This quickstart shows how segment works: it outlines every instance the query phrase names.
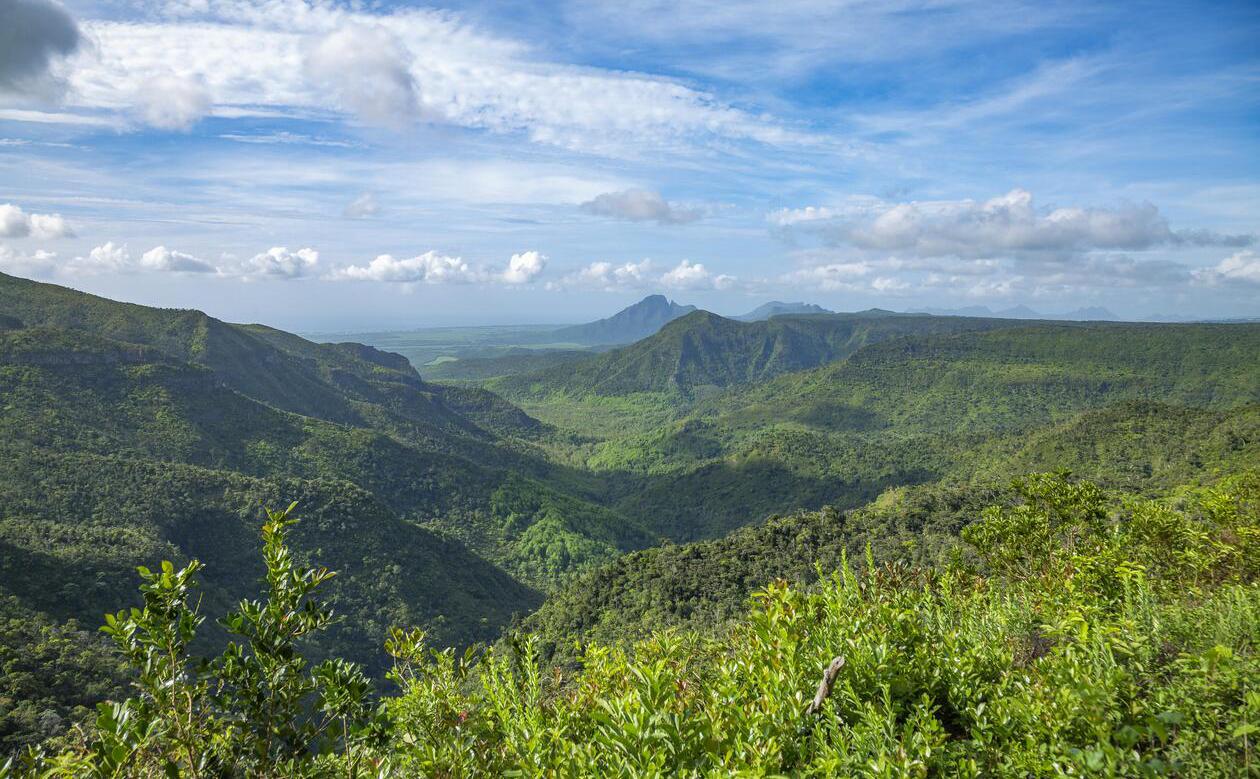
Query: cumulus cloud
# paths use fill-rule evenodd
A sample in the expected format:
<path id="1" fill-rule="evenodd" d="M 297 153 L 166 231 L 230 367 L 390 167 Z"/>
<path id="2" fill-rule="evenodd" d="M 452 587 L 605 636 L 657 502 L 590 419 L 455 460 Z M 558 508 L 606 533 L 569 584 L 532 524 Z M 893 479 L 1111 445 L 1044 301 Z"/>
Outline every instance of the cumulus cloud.
<path id="1" fill-rule="evenodd" d="M 1225 283 L 1239 283 L 1260 286 L 1260 253 L 1250 250 L 1244 250 L 1227 257 L 1215 266 L 1194 271 L 1193 278 L 1198 283 L 1212 286 Z"/>
<path id="2" fill-rule="evenodd" d="M 17 238 L 31 237 L 41 240 L 48 240 L 74 236 L 74 231 L 60 214 L 28 214 L 16 204 L 0 204 L 0 237 Z"/>
<path id="3" fill-rule="evenodd" d="M 581 209 L 592 214 L 633 221 L 654 221 L 660 224 L 681 224 L 693 221 L 700 217 L 700 211 L 668 203 L 659 193 L 643 189 L 628 189 L 623 191 L 603 193 L 591 200 L 580 204 Z"/>
<path id="4" fill-rule="evenodd" d="M 57 253 L 43 250 L 37 250 L 32 253 L 27 253 L 6 245 L 0 245 L 0 269 L 6 272 L 26 276 L 48 276 L 56 270 Z"/>
<path id="5" fill-rule="evenodd" d="M 724 291 L 741 285 L 735 276 L 712 272 L 704 264 L 683 260 L 673 267 L 663 270 L 649 258 L 638 262 L 628 262 L 620 264 L 604 261 L 593 262 L 566 275 L 557 282 L 547 285 L 552 289 L 581 288 L 609 291 L 673 289 L 690 290 L 715 289 Z"/>
<path id="6" fill-rule="evenodd" d="M 541 275 L 546 265 L 547 257 L 536 251 L 527 251 L 511 255 L 506 266 L 499 268 L 475 267 L 461 257 L 447 255 L 431 250 L 413 257 L 397 258 L 389 254 L 379 255 L 365 265 L 351 265 L 340 269 L 327 276 L 333 280 L 441 284 L 498 283 L 516 286 L 531 283 Z"/>
<path id="7" fill-rule="evenodd" d="M 665 287 L 680 289 L 701 289 L 715 286 L 715 278 L 703 264 L 682 260 L 678 265 L 661 276 L 660 281 Z"/>
<path id="8" fill-rule="evenodd" d="M 870 251 L 891 251 L 917 257 L 939 257 L 984 258 L 1006 256 L 1020 257 L 1056 255 L 1067 256 L 1102 250 L 1141 250 L 1164 245 L 1247 245 L 1252 236 L 1223 236 L 1204 230 L 1174 232 L 1156 207 L 1149 203 L 1108 208 L 1064 207 L 1042 212 L 1035 209 L 1031 193 L 1017 189 L 986 201 L 939 201 L 890 204 L 865 201 L 846 207 L 814 207 L 781 210 L 770 215 L 770 223 L 789 234 L 815 234 L 831 245 L 843 245 Z"/>
<path id="9" fill-rule="evenodd" d="M 3 0 L 0 4 L 0 93 L 13 93 L 41 98 L 55 98 L 64 90 L 64 83 L 54 71 L 57 61 L 75 52 L 81 46 L 82 36 L 74 20 L 61 6 L 47 0 Z"/>
<path id="10" fill-rule="evenodd" d="M 190 254 L 170 249 L 164 246 L 157 246 L 141 255 L 138 267 L 147 270 L 189 273 L 213 273 L 217 270 L 213 265 Z"/>
<path id="11" fill-rule="evenodd" d="M 241 269 L 242 274 L 248 278 L 263 278 L 292 279 L 306 276 L 319 262 L 319 252 L 310 247 L 292 251 L 285 247 L 273 247 L 265 252 L 259 253 L 247 261 Z"/>
<path id="12" fill-rule="evenodd" d="M 568 285 L 601 289 L 611 291 L 648 286 L 656 279 L 649 276 L 654 267 L 651 260 L 645 259 L 637 263 L 629 262 L 618 265 L 604 261 L 593 262 L 566 278 L 561 286 Z"/>
<path id="13" fill-rule="evenodd" d="M 366 265 L 352 265 L 341 269 L 334 274 L 332 278 L 346 280 L 439 284 L 446 283 L 470 283 L 481 280 L 481 275 L 460 257 L 448 256 L 431 250 L 422 254 L 408 258 L 397 258 L 388 254 L 379 255 Z"/>
<path id="14" fill-rule="evenodd" d="M 203 80 L 194 76 L 169 73 L 152 77 L 141 84 L 133 99 L 138 116 L 148 125 L 161 129 L 172 130 L 187 130 L 208 113 L 212 106 L 212 100 Z"/>
<path id="15" fill-rule="evenodd" d="M 75 263 L 78 267 L 97 272 L 121 271 L 128 269 L 131 263 L 131 256 L 126 245 L 118 245 L 111 241 L 93 248 L 86 258 L 82 257 L 76 258 Z"/>
<path id="16" fill-rule="evenodd" d="M 538 252 L 532 250 L 512 255 L 506 269 L 501 276 L 505 283 L 515 285 L 530 283 L 542 273 L 546 265 L 547 257 Z"/>
<path id="17" fill-rule="evenodd" d="M 380 206 L 374 194 L 370 192 L 364 192 L 353 201 L 347 205 L 343 211 L 343 215 L 348 218 L 357 219 L 366 218 L 377 215 L 380 211 Z"/>
<path id="18" fill-rule="evenodd" d="M 312 80 L 330 92 L 341 106 L 372 122 L 393 126 L 401 125 L 415 118 L 421 111 L 419 89 L 410 70 L 412 55 L 396 36 L 382 27 L 357 25 L 343 27 L 321 38 L 306 54 L 305 68 Z"/>

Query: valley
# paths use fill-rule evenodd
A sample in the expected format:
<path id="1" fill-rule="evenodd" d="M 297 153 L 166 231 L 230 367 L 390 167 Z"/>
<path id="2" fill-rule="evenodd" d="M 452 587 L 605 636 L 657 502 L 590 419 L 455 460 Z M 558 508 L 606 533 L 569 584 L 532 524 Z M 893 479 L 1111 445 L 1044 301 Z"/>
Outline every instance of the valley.
<path id="1" fill-rule="evenodd" d="M 221 614 L 252 590 L 263 569 L 253 552 L 260 511 L 295 503 L 303 519 L 290 539 L 297 559 L 337 569 L 328 593 L 341 619 L 305 648 L 313 658 L 346 657 L 378 676 L 388 668 L 379 647 L 394 626 L 422 626 L 433 646 L 459 649 L 505 642 L 528 630 L 542 659 L 558 668 L 580 665 L 580 645 L 642 642 L 662 628 L 715 633 L 740 622 L 751 594 L 777 580 L 808 589 L 844 564 L 942 566 L 959 554 L 960 535 L 993 505 L 1018 505 L 1013 479 L 1050 470 L 1147 499 L 1209 486 L 1260 463 L 1260 325 L 1055 322 L 868 312 L 787 314 L 744 322 L 668 303 L 652 333 L 630 343 L 495 353 L 494 339 L 547 339 L 552 330 L 451 331 L 446 342 L 397 335 L 375 339 L 400 351 L 348 342 L 316 342 L 260 325 L 234 325 L 195 312 L 144 308 L 0 275 L 0 448 L 0 591 L 8 624 L 27 626 L 7 651 L 61 665 L 63 674 L 98 674 L 113 661 L 109 646 L 80 632 L 106 611 L 134 601 L 134 569 L 160 559 L 203 562 L 201 608 Z M 31 742 L 39 711 L 72 722 L 91 701 L 41 680 L 44 665 L 32 670 L 34 709 L 12 709 L 0 721 L 9 748 Z M 209 623 L 196 639 L 198 651 L 217 652 L 228 632 Z M 46 656 L 54 636 L 71 636 L 76 655 Z M 433 365 L 431 353 L 458 348 L 462 357 Z M 457 376 L 441 373 L 444 365 L 479 366 Z M 613 317 L 588 331 L 608 335 Z M 108 680 L 94 695 L 117 694 Z"/>

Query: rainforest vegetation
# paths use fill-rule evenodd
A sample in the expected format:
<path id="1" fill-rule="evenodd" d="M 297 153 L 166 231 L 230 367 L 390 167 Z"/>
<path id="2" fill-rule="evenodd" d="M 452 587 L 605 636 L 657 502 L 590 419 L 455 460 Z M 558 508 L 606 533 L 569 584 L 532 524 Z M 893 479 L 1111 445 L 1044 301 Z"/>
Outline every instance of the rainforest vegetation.
<path id="1" fill-rule="evenodd" d="M 0 274 L 0 749 L 11 773 L 47 776 L 586 776 L 591 775 L 1254 776 L 1260 715 L 1257 535 L 1260 530 L 1260 326 L 1039 322 L 927 315 L 814 313 L 740 322 L 670 304 L 653 313 L 659 332 L 620 348 L 491 357 L 443 383 L 398 355 L 355 343 L 318 343 L 260 325 L 229 325 L 199 312 L 142 308 Z M 646 326 L 644 317 L 611 318 L 590 332 Z"/>

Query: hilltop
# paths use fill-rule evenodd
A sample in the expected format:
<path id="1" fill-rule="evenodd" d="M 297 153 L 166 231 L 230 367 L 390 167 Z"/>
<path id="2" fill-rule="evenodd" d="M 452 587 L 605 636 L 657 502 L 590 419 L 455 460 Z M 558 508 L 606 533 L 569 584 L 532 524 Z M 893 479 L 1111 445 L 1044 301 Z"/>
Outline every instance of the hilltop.
<path id="1" fill-rule="evenodd" d="M 588 345 L 624 344 L 640 340 L 657 332 L 667 323 L 697 310 L 695 306 L 678 304 L 658 294 L 653 294 L 609 317 L 585 324 L 561 328 L 549 334 L 550 339 L 557 342 L 569 342 Z"/>
<path id="2" fill-rule="evenodd" d="M 779 301 L 772 301 L 761 305 L 749 312 L 731 318 L 738 321 L 758 321 L 777 316 L 790 315 L 826 314 L 834 313 L 815 304 L 801 302 L 787 303 Z"/>
<path id="3" fill-rule="evenodd" d="M 510 397 L 543 395 L 556 392 L 572 395 L 621 395 L 639 392 L 690 392 L 698 388 L 724 387 L 755 382 L 839 360 L 866 345 L 892 338 L 1010 327 L 1009 321 L 903 315 L 877 311 L 860 313 L 778 317 L 754 322 L 741 322 L 704 311 L 696 311 L 670 322 L 659 332 L 632 345 L 571 362 L 563 366 L 509 377 L 488 385 Z"/>

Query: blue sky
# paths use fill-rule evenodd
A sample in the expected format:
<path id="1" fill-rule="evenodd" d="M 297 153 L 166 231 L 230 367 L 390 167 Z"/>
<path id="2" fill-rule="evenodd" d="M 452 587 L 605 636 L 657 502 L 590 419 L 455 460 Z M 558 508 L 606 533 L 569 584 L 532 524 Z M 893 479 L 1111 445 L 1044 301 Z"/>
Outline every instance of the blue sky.
<path id="1" fill-rule="evenodd" d="M 0 0 L 0 269 L 140 303 L 200 308 L 223 318 L 305 330 L 390 328 L 448 324 L 576 321 L 603 315 L 652 291 L 733 315 L 770 299 L 808 300 L 836 309 L 1027 305 L 1047 313 L 1100 304 L 1121 315 L 1260 316 L 1260 6 L 1250 3 L 790 2 L 698 2 L 338 3 L 303 0 Z"/>

